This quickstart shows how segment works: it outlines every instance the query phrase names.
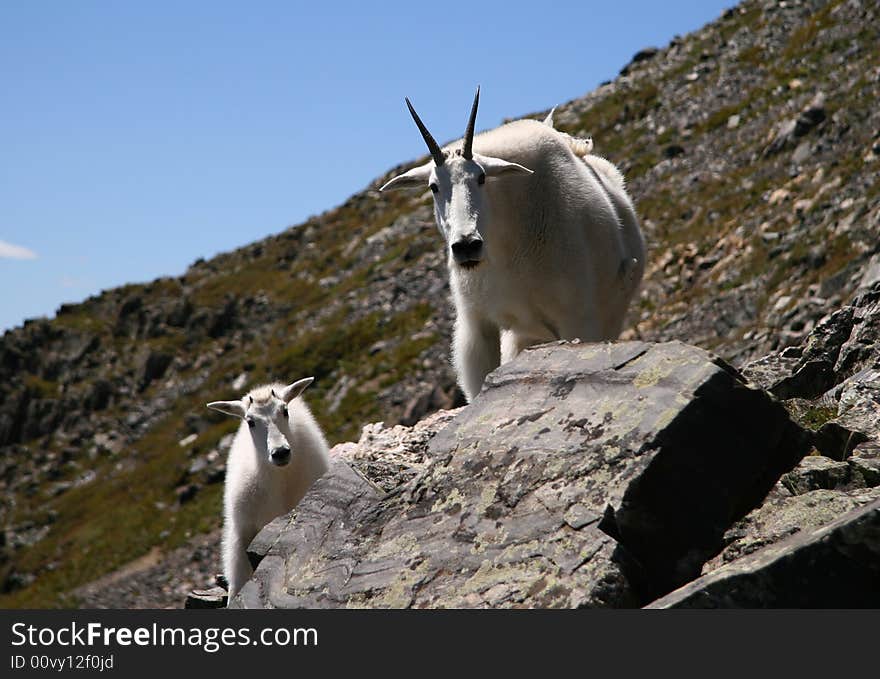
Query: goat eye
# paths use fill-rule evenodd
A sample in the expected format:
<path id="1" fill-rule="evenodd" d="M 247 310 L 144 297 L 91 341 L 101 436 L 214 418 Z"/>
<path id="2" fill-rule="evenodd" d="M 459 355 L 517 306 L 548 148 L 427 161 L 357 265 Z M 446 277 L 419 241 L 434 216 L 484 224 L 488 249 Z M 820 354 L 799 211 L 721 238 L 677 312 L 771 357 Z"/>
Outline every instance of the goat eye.
<path id="1" fill-rule="evenodd" d="M 483 185 L 485 182 L 486 177 L 484 173 L 482 173 L 478 176 L 477 181 L 479 185 Z"/>
<path id="2" fill-rule="evenodd" d="M 283 409 L 282 414 L 283 412 L 283 417 L 286 418 L 288 417 L 288 408 L 285 406 Z"/>
<path id="3" fill-rule="evenodd" d="M 251 418 L 247 418 L 246 421 L 249 427 L 252 428 L 256 425 L 255 420 Z"/>
<path id="4" fill-rule="evenodd" d="M 429 186 L 430 190 L 434 193 L 436 194 L 438 191 L 439 190 L 438 187 L 436 183 L 431 183 Z"/>

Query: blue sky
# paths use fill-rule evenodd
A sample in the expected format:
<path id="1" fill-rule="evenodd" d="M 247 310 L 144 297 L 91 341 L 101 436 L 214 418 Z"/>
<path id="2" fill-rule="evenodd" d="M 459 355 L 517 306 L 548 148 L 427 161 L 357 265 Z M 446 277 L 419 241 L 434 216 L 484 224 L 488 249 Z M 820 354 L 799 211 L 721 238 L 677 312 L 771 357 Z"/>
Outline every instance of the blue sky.
<path id="1" fill-rule="evenodd" d="M 182 273 L 191 262 L 256 240 L 339 204 L 394 165 L 425 153 L 402 99 L 408 94 L 440 143 L 462 134 L 475 84 L 483 86 L 478 129 L 578 97 L 615 75 L 636 51 L 648 45 L 664 46 L 675 34 L 685 34 L 718 17 L 733 0 L 617 0 L 613 2 L 390 2 L 66 2 L 0 2 L 0 290 L 0 331 L 35 316 L 52 316 L 58 306 L 118 285 Z"/>

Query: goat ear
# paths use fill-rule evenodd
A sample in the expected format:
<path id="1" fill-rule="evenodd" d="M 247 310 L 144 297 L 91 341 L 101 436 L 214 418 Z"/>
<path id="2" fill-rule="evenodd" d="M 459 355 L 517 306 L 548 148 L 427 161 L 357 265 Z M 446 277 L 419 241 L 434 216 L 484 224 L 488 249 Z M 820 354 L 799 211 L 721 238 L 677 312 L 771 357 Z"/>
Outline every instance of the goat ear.
<path id="1" fill-rule="evenodd" d="M 297 381 L 284 388 L 279 396 L 285 403 L 288 403 L 298 396 L 314 381 L 314 377 L 308 377 Z"/>
<path id="2" fill-rule="evenodd" d="M 484 156 L 478 156 L 475 154 L 474 158 L 483 169 L 487 176 L 492 177 L 510 173 L 525 174 L 533 174 L 533 171 L 519 164 L 503 160 L 499 158 Z"/>
<path id="3" fill-rule="evenodd" d="M 383 191 L 391 189 L 408 188 L 419 186 L 424 186 L 430 175 L 431 170 L 434 165 L 433 161 L 429 161 L 427 164 L 421 165 L 393 178 L 378 190 Z"/>
<path id="4" fill-rule="evenodd" d="M 235 417 L 243 418 L 245 414 L 246 410 L 241 401 L 218 401 L 208 403 L 206 407 Z"/>
<path id="5" fill-rule="evenodd" d="M 543 124 L 551 128 L 554 128 L 554 123 L 553 118 L 556 107 L 553 107 L 545 118 Z"/>

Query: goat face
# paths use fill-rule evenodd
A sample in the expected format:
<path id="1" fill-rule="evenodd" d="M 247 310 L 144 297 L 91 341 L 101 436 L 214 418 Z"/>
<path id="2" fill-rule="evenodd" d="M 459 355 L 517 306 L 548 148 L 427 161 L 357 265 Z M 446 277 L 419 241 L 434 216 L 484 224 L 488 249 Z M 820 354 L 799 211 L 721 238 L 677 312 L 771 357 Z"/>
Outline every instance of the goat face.
<path id="1" fill-rule="evenodd" d="M 272 464 L 279 467 L 287 465 L 291 458 L 291 449 L 289 441 L 290 433 L 287 404 L 277 397 L 273 397 L 261 404 L 252 403 L 247 409 L 244 419 L 250 429 L 253 444 L 259 457 L 267 460 Z"/>
<path id="2" fill-rule="evenodd" d="M 487 202 L 485 198 L 486 179 L 506 173 L 532 174 L 531 170 L 521 165 L 496 158 L 473 153 L 473 137 L 479 94 L 478 87 L 461 149 L 451 154 L 440 149 L 408 100 L 407 105 L 432 155 L 432 160 L 390 180 L 379 190 L 428 185 L 433 194 L 436 222 L 449 248 L 449 264 L 466 269 L 475 268 L 486 256 L 486 228 L 489 222 Z"/>
<path id="3" fill-rule="evenodd" d="M 523 166 L 496 158 L 475 154 L 469 159 L 456 152 L 441 166 L 433 168 L 429 178 L 429 187 L 433 193 L 436 222 L 449 247 L 449 263 L 467 269 L 477 267 L 485 256 L 489 221 L 489 207 L 485 195 L 487 179 L 506 172 L 532 173 Z"/>
<path id="4" fill-rule="evenodd" d="M 483 187 L 486 179 L 485 171 L 474 159 L 468 160 L 457 154 L 439 167 L 434 167 L 429 178 L 429 187 L 433 195 L 436 222 L 449 248 L 449 262 L 465 268 L 476 267 L 482 261 L 484 254 L 484 224 L 487 214 L 484 203 Z"/>
<path id="5" fill-rule="evenodd" d="M 315 378 L 308 377 L 282 388 L 268 390 L 265 386 L 256 399 L 251 394 L 238 401 L 222 401 L 207 403 L 209 408 L 243 419 L 248 425 L 253 444 L 259 458 L 267 461 L 273 465 L 282 467 L 288 464 L 292 458 L 291 439 L 291 427 L 288 409 L 288 404 L 301 393 Z"/>

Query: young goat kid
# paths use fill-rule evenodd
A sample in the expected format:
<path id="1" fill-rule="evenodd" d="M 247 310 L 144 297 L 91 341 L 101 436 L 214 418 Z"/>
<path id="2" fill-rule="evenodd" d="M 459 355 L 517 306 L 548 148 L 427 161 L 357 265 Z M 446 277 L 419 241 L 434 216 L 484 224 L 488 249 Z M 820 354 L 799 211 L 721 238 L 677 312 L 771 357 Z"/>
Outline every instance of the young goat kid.
<path id="1" fill-rule="evenodd" d="M 317 479 L 323 475 L 329 466 L 328 447 L 322 432 L 304 401 L 299 396 L 314 378 L 308 377 L 289 385 L 273 384 L 259 387 L 251 391 L 240 400 L 210 402 L 207 407 L 242 419 L 228 455 L 224 497 L 224 519 L 222 552 L 223 570 L 228 581 L 230 602 L 253 573 L 246 551 L 250 542 L 264 525 L 295 507 Z"/>
<path id="2" fill-rule="evenodd" d="M 478 88 L 464 138 L 441 149 L 407 100 L 408 108 L 427 145 L 433 159 L 390 180 L 381 189 L 428 186 L 433 193 L 436 222 L 448 246 L 448 266 L 456 316 L 453 343 L 453 361 L 461 388 L 469 402 L 477 395 L 487 374 L 532 344 L 559 339 L 608 340 L 619 337 L 627 309 L 639 285 L 645 266 L 645 245 L 632 202 L 625 189 L 622 175 L 609 161 L 591 154 L 591 140 L 578 140 L 552 128 L 552 113 L 544 123 L 532 120 L 515 121 L 474 137 L 474 129 L 479 97 Z"/>

